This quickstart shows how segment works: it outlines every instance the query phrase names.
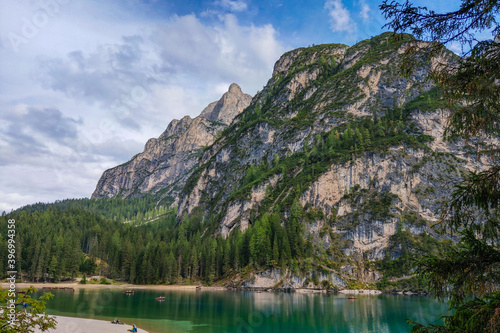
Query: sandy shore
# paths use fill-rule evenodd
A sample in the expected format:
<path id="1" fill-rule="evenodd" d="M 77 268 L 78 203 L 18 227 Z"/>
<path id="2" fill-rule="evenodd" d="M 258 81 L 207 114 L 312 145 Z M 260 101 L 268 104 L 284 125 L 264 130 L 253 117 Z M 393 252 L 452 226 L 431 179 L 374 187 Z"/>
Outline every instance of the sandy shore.
<path id="1" fill-rule="evenodd" d="M 90 319 L 79 318 L 59 316 L 55 316 L 58 323 L 56 329 L 52 329 L 44 332 L 55 333 L 94 333 L 98 332 L 115 333 L 125 333 L 131 328 L 131 324 L 119 325 L 113 324 L 109 321 Z M 138 327 L 138 332 L 142 333 L 146 333 L 148 332 Z M 35 333 L 41 333 L 41 330 L 36 330 Z"/>
<path id="2" fill-rule="evenodd" d="M 168 290 L 191 290 L 196 291 L 196 285 L 142 285 L 126 284 L 116 285 L 94 284 L 80 284 L 76 282 L 71 282 L 69 283 L 16 283 L 16 289 L 24 289 L 32 286 L 39 290 L 45 288 L 63 288 L 86 289 L 133 289 Z M 1 288 L 4 289 L 10 288 L 8 283 L 1 283 Z M 219 287 L 202 287 L 207 290 L 213 288 L 215 289 Z"/>

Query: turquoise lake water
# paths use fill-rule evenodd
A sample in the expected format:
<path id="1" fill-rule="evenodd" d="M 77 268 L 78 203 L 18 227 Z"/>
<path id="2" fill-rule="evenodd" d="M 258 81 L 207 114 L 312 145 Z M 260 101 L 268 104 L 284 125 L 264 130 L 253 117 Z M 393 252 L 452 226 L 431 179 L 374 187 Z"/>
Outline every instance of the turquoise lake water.
<path id="1" fill-rule="evenodd" d="M 446 314 L 447 305 L 425 296 L 381 295 L 361 295 L 355 300 L 348 300 L 346 295 L 338 294 L 327 295 L 321 294 L 279 293 L 236 291 L 170 291 L 136 290 L 134 295 L 124 295 L 123 291 L 114 289 L 81 289 L 74 292 L 62 290 L 53 290 L 55 298 L 48 303 L 47 312 L 51 314 L 110 320 L 117 318 L 129 324 L 135 323 L 139 328 L 143 328 L 152 333 L 164 332 L 245 333 L 296 332 L 301 333 L 324 332 L 351 332 L 355 333 L 368 332 L 378 333 L 393 332 L 411 332 L 411 327 L 405 323 L 407 317 L 422 323 L 439 323 L 441 315 Z M 159 296 L 165 296 L 165 302 L 158 302 L 154 299 Z"/>

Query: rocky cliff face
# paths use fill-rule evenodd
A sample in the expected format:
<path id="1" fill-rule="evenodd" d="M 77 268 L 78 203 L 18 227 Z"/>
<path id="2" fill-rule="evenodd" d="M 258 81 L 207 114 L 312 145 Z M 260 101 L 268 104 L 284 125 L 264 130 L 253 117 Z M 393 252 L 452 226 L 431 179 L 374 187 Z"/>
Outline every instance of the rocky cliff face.
<path id="1" fill-rule="evenodd" d="M 379 260 L 384 257 L 392 236 L 402 227 L 416 234 L 429 231 L 428 223 L 436 220 L 441 201 L 448 198 L 453 186 L 461 177 L 464 170 L 482 169 L 482 162 L 464 154 L 463 143 L 445 143 L 442 139 L 447 114 L 436 101 L 430 82 L 426 80 L 426 74 L 438 59 L 428 63 L 422 62 L 420 67 L 409 79 L 400 75 L 401 56 L 406 46 L 405 41 L 395 44 L 389 41 L 389 33 L 349 46 L 335 44 L 295 50 L 284 54 L 276 64 L 272 77 L 247 110 L 238 117 L 222 138 L 204 153 L 199 162 L 203 167 L 193 174 L 178 201 L 178 214 L 190 213 L 195 207 L 203 207 L 219 227 L 219 233 L 226 235 L 236 228 L 245 229 L 260 212 L 280 209 L 285 215 L 295 196 L 307 211 L 319 213 L 304 225 L 308 233 L 326 248 L 341 246 L 346 255 Z M 336 133 L 341 142 L 348 123 L 353 131 L 364 121 L 372 121 L 375 127 L 380 126 L 385 133 L 378 137 L 377 128 L 359 132 L 369 143 L 355 142 L 348 153 L 341 154 L 331 147 L 331 154 L 340 156 L 327 162 L 328 154 L 319 153 L 328 145 L 326 133 Z M 393 136 L 386 127 L 399 126 L 401 133 L 382 148 L 373 147 Z M 256 167 L 262 175 L 252 182 L 247 181 L 250 167 Z M 321 156 L 312 167 L 308 165 L 313 154 Z M 453 55 L 444 53 L 438 61 L 444 61 Z M 401 110 L 399 117 L 390 116 L 394 110 Z"/>
<path id="2" fill-rule="evenodd" d="M 401 57 L 411 36 L 396 43 L 389 40 L 390 34 L 383 34 L 352 46 L 331 44 L 293 50 L 283 55 L 276 63 L 271 80 L 252 100 L 234 86 L 219 102 L 210 104 L 196 119 L 185 118 L 171 123 L 165 133 L 147 143 L 145 150 L 128 163 L 105 172 L 96 189 L 94 197 L 163 191 L 174 197 L 179 216 L 201 210 L 211 230 L 225 236 L 237 228 L 244 230 L 265 212 L 279 212 L 285 220 L 292 216 L 291 207 L 299 204 L 302 210 L 301 221 L 308 237 L 317 247 L 317 251 L 330 260 L 337 261 L 346 256 L 361 260 L 371 260 L 400 256 L 402 247 L 396 244 L 393 236 L 402 231 L 417 236 L 432 233 L 429 224 L 437 219 L 441 202 L 448 199 L 452 188 L 466 170 L 480 170 L 487 161 L 468 153 L 465 142 L 442 142 L 446 113 L 439 101 L 437 91 L 425 77 L 436 61 L 445 61 L 454 55 L 449 52 L 430 62 L 421 61 L 416 72 L 408 78 L 400 74 Z M 340 274 L 349 279 L 358 279 L 363 270 L 344 265 Z M 375 271 L 366 271 L 362 278 L 372 283 L 380 277 Z"/>
<path id="3" fill-rule="evenodd" d="M 205 108 L 199 116 L 193 119 L 187 116 L 179 120 L 173 120 L 159 137 L 150 139 L 146 144 L 143 152 L 136 155 L 129 162 L 105 171 L 100 180 L 92 196 L 96 198 L 103 197 L 113 197 L 120 195 L 125 198 L 134 195 L 138 195 L 142 193 L 156 193 L 161 190 L 167 191 L 168 195 L 175 196 L 184 185 L 186 179 L 197 165 L 199 157 L 204 147 L 210 146 L 218 133 L 231 124 L 234 118 L 244 110 L 251 102 L 251 96 L 243 93 L 237 84 L 232 84 L 220 100 L 212 103 Z"/>

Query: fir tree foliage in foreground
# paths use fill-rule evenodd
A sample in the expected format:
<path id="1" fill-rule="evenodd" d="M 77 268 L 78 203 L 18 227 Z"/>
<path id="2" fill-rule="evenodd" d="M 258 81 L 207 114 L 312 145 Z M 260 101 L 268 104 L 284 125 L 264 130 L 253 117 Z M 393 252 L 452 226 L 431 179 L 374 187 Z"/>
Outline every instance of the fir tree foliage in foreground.
<path id="1" fill-rule="evenodd" d="M 55 327 L 57 323 L 54 317 L 46 315 L 44 311 L 46 302 L 54 296 L 50 293 L 46 293 L 36 299 L 31 297 L 37 290 L 31 286 L 24 294 L 17 294 L 12 298 L 8 290 L 0 290 L 0 304 L 11 304 L 12 299 L 14 306 L 11 308 L 7 306 L 0 316 L 0 332 L 5 333 L 29 333 L 41 330 L 44 331 Z M 15 323 L 10 323 L 9 314 L 13 314 L 16 319 Z"/>
<path id="2" fill-rule="evenodd" d="M 466 52 L 454 62 L 438 64 L 429 75 L 439 86 L 443 93 L 450 111 L 449 122 L 445 133 L 448 140 L 457 137 L 487 144 L 481 153 L 490 155 L 493 164 L 483 172 L 470 172 L 462 183 L 457 185 L 450 202 L 443 208 L 439 228 L 446 232 L 458 233 L 461 237 L 458 249 L 450 251 L 444 257 L 428 256 L 418 263 L 418 272 L 428 280 L 430 288 L 439 299 L 449 297 L 450 309 L 455 310 L 452 315 L 444 317 L 444 325 L 425 325 L 409 321 L 414 325 L 413 332 L 500 332 L 500 326 L 500 251 L 498 246 L 500 238 L 500 169 L 498 161 L 498 147 L 494 141 L 500 137 L 500 27 L 497 20 L 500 9 L 500 2 L 491 0 L 479 1 L 463 0 L 458 10 L 446 13 L 437 13 L 424 7 L 418 7 L 409 2 L 402 3 L 385 1 L 381 7 L 386 17 L 393 20 L 387 25 L 398 33 L 409 31 L 417 37 L 432 42 L 425 46 L 409 43 L 403 68 L 408 74 L 413 70 L 412 61 L 416 55 L 431 58 L 440 55 L 447 43 L 460 43 Z M 491 31 L 493 39 L 478 41 L 474 34 Z"/>

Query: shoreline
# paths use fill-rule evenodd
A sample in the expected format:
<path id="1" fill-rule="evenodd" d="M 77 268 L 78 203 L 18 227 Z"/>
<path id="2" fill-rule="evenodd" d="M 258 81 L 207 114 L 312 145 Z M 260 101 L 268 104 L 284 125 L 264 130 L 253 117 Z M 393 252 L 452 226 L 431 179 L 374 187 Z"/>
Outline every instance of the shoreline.
<path id="1" fill-rule="evenodd" d="M 46 287 L 46 291 L 61 289 L 61 290 L 73 288 L 74 290 L 87 289 L 106 289 L 129 290 L 147 290 L 170 291 L 187 291 L 191 292 L 200 291 L 233 291 L 235 290 L 255 292 L 275 292 L 283 290 L 268 288 L 235 288 L 220 286 L 211 286 L 185 285 L 146 285 L 124 284 L 80 284 L 76 282 L 48 283 L 39 282 L 37 283 L 16 283 L 16 290 L 25 289 L 32 286 L 40 291 Z M 333 292 L 338 294 L 377 295 L 385 294 L 408 295 L 428 295 L 428 293 L 412 292 L 408 290 L 392 291 L 384 291 L 372 289 L 344 289 Z M 332 291 L 320 289 L 297 288 L 291 291 L 303 294 L 311 293 L 316 294 L 323 294 L 330 293 Z M 0 289 L 8 289 L 10 285 L 5 282 L 0 282 Z"/>
<path id="2" fill-rule="evenodd" d="M 279 289 L 265 288 L 235 288 L 220 286 L 203 286 L 199 287 L 196 285 L 146 285 L 124 284 L 80 284 L 77 282 L 69 282 L 51 283 L 35 282 L 31 283 L 25 282 L 20 283 L 16 283 L 16 289 L 24 289 L 32 286 L 39 290 L 46 288 L 50 290 L 50 288 L 57 289 L 69 288 L 80 289 L 101 289 L 144 290 L 179 290 L 194 291 L 198 290 L 221 291 L 227 291 L 236 290 L 269 292 L 280 291 Z M 352 290 L 344 289 L 337 292 L 340 293 L 363 293 L 367 294 L 374 293 L 383 293 L 378 290 Z M 318 289 L 298 288 L 293 291 L 300 293 L 325 293 L 329 290 Z M 0 283 L 2 289 L 8 288 L 9 284 L 5 282 Z"/>
<path id="3" fill-rule="evenodd" d="M 21 283 L 16 283 L 16 289 L 24 289 L 28 288 L 32 286 L 41 291 L 44 288 L 55 288 L 53 289 L 62 288 L 85 289 L 137 289 L 164 290 L 190 290 L 195 291 L 197 286 L 195 285 L 145 285 L 123 284 L 118 285 L 106 284 L 80 284 L 76 282 L 50 283 L 36 282 L 30 283 L 25 282 Z M 0 283 L 2 289 L 8 289 L 10 284 L 5 282 Z M 220 290 L 221 287 L 202 287 L 202 289 L 206 289 L 208 290 L 214 288 L 214 290 Z"/>
<path id="4" fill-rule="evenodd" d="M 53 315 L 57 322 L 56 328 L 44 331 L 50 333 L 93 333 L 97 332 L 124 333 L 131 328 L 132 324 L 127 323 L 122 325 L 113 324 L 109 321 L 98 319 L 94 319 Z M 148 333 L 150 332 L 138 327 L 138 332 L 143 333 Z M 36 328 L 35 333 L 41 333 L 42 331 Z"/>

